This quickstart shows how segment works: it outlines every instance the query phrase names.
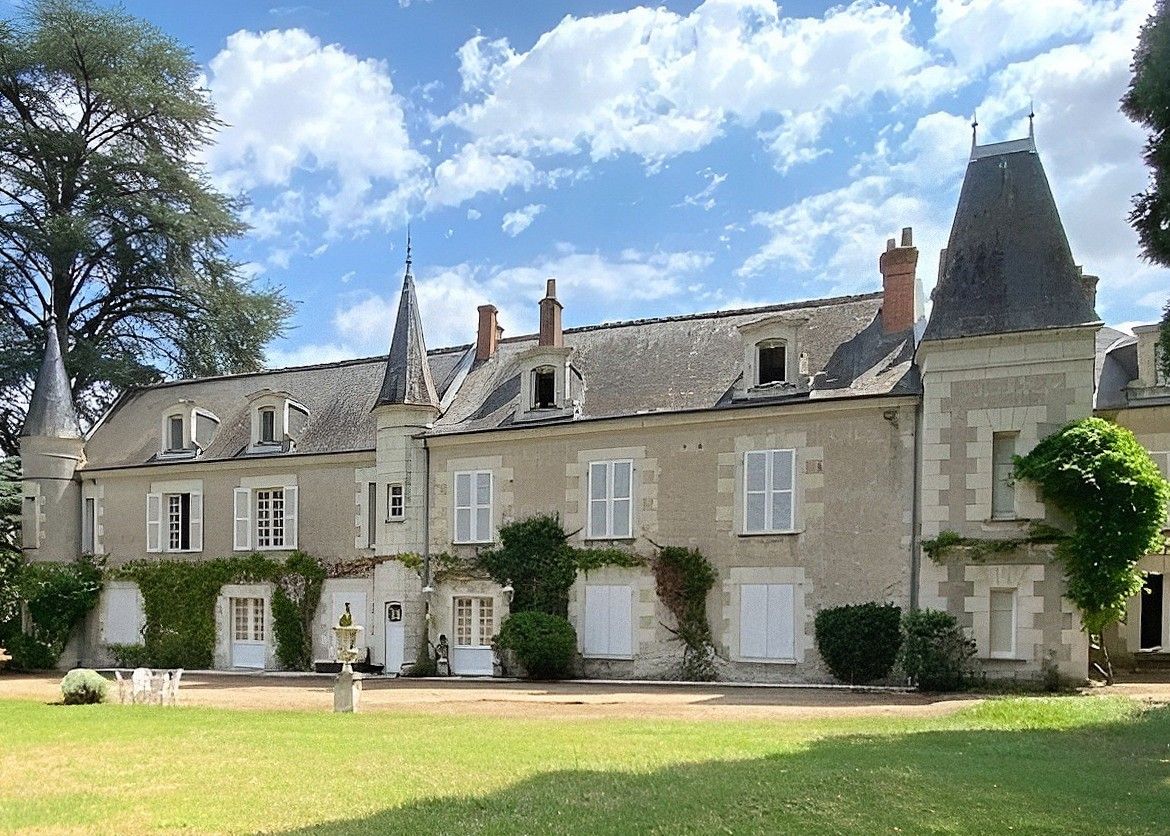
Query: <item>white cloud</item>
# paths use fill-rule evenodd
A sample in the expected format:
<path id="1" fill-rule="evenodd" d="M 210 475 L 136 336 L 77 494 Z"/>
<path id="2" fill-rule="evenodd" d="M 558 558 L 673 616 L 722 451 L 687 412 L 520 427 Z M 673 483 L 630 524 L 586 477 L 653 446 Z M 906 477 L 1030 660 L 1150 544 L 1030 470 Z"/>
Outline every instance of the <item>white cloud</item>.
<path id="1" fill-rule="evenodd" d="M 704 188 L 694 194 L 684 196 L 682 204 L 696 206 L 707 211 L 711 210 L 717 204 L 713 194 L 719 186 L 727 180 L 727 174 L 719 174 L 708 167 L 696 173 L 701 177 L 705 178 L 707 182 Z"/>
<path id="2" fill-rule="evenodd" d="M 335 44 L 325 45 L 299 28 L 258 33 L 242 30 L 228 37 L 225 47 L 210 61 L 208 81 L 220 118 L 227 123 L 207 152 L 208 164 L 222 186 L 231 190 L 287 185 L 297 172 L 310 171 L 326 177 L 331 185 L 317 197 L 315 208 L 335 229 L 366 218 L 367 203 L 374 204 L 379 216 L 388 215 L 387 198 L 399 205 L 413 193 L 402 185 L 416 178 L 427 160 L 412 147 L 405 126 L 402 100 L 394 91 L 388 66 L 382 61 L 358 58 Z"/>
<path id="3" fill-rule="evenodd" d="M 730 121 L 752 126 L 763 119 L 770 124 L 772 147 L 783 166 L 815 156 L 814 144 L 829 115 L 854 110 L 885 93 L 904 101 L 919 99 L 954 85 L 952 73 L 914 41 L 908 12 L 865 1 L 828 11 L 823 18 L 785 18 L 773 0 L 709 0 L 685 16 L 663 9 L 640 8 L 583 18 L 566 17 L 524 53 L 504 41 L 473 37 L 460 50 L 463 86 L 473 99 L 448 113 L 440 122 L 459 126 L 496 151 L 524 156 L 585 151 L 595 160 L 621 153 L 634 153 L 652 165 L 677 154 L 701 148 L 720 135 Z"/>
<path id="4" fill-rule="evenodd" d="M 482 217 L 482 213 L 478 210 L 474 208 L 468 208 L 466 216 L 468 220 L 474 221 L 479 219 Z"/>
<path id="5" fill-rule="evenodd" d="M 353 358 L 358 356 L 349 345 L 333 343 L 309 344 L 289 348 L 271 347 L 266 350 L 266 368 L 279 368 L 335 362 Z"/>
<path id="6" fill-rule="evenodd" d="M 456 206 L 480 193 L 488 191 L 502 192 L 513 185 L 530 186 L 536 175 L 535 166 L 527 160 L 514 155 L 487 153 L 476 143 L 467 143 L 455 155 L 436 166 L 434 173 L 434 183 L 425 196 L 430 206 Z"/>
<path id="7" fill-rule="evenodd" d="M 504 233 L 511 237 L 515 237 L 529 227 L 540 213 L 546 208 L 544 204 L 529 204 L 519 209 L 505 214 L 502 219 L 501 228 Z"/>

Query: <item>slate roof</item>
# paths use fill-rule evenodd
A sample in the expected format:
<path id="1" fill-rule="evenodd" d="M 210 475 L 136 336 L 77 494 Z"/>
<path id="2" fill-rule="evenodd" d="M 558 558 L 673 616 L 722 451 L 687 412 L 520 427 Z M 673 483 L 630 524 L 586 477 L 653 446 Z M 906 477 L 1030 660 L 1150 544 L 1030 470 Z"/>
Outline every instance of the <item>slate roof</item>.
<path id="1" fill-rule="evenodd" d="M 384 376 L 377 403 L 381 405 L 398 404 L 424 405 L 438 407 L 439 401 L 428 360 L 421 318 L 419 310 L 408 256 L 397 316 Z"/>
<path id="2" fill-rule="evenodd" d="M 81 438 L 81 432 L 73 402 L 70 382 L 64 364 L 55 320 L 50 320 L 45 329 L 46 337 L 46 346 L 21 436 L 31 436 L 61 438 Z"/>
<path id="3" fill-rule="evenodd" d="M 584 381 L 579 420 L 668 411 L 737 408 L 741 406 L 847 397 L 919 393 L 920 383 L 912 366 L 913 332 L 883 335 L 880 326 L 880 292 L 739 310 L 605 324 L 564 330 L 565 345 L 573 348 L 572 365 Z M 139 465 L 157 460 L 160 420 L 166 411 L 182 400 L 216 414 L 222 423 L 200 461 L 239 458 L 250 441 L 250 395 L 264 389 L 286 392 L 309 410 L 308 423 L 298 442 L 297 453 L 339 452 L 375 449 L 375 422 L 371 411 L 382 391 L 388 357 L 383 356 L 351 361 L 170 383 L 128 391 L 95 429 L 87 445 L 88 468 Z M 807 352 L 812 383 L 805 391 L 765 400 L 742 401 L 734 396 L 741 387 L 742 339 L 736 327 L 781 313 L 806 317 L 800 350 Z M 537 344 L 536 334 L 502 340 L 495 358 L 473 364 L 447 411 L 435 422 L 434 434 L 512 427 L 520 390 L 518 355 Z M 427 358 L 437 396 L 444 399 L 472 345 L 429 351 Z"/>
<path id="4" fill-rule="evenodd" d="M 944 270 L 932 295 L 934 304 L 923 340 L 934 340 L 1096 323 L 1100 322 L 1084 289 L 1038 153 L 1030 139 L 976 147 L 967 168 L 945 256 Z"/>

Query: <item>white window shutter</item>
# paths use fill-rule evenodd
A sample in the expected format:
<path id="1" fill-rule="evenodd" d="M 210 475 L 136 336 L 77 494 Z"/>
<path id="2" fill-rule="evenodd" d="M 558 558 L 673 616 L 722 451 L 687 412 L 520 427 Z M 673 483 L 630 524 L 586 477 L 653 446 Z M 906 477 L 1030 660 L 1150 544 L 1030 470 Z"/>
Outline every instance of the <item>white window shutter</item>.
<path id="1" fill-rule="evenodd" d="M 757 451 L 745 453 L 744 458 L 744 531 L 749 533 L 766 531 L 766 525 L 767 471 L 768 453 Z"/>
<path id="2" fill-rule="evenodd" d="M 613 496 L 613 508 L 612 513 L 613 535 L 620 538 L 629 537 L 632 529 L 632 462 L 628 461 L 613 462 Z"/>
<path id="3" fill-rule="evenodd" d="M 610 655 L 617 657 L 633 656 L 632 639 L 632 586 L 609 586 L 609 622 L 608 651 Z"/>
<path id="4" fill-rule="evenodd" d="M 772 584 L 767 587 L 768 592 L 767 645 L 767 657 L 774 659 L 795 659 L 794 638 L 794 587 L 790 584 Z"/>
<path id="5" fill-rule="evenodd" d="M 284 487 L 285 521 L 284 544 L 286 548 L 294 549 L 298 548 L 298 488 L 293 485 Z"/>
<path id="6" fill-rule="evenodd" d="M 161 552 L 161 529 L 162 495 L 158 493 L 149 493 L 146 498 L 146 528 L 147 552 Z"/>
<path id="7" fill-rule="evenodd" d="M 234 551 L 248 551 L 251 547 L 251 490 L 247 488 L 235 488 L 234 493 Z"/>
<path id="8" fill-rule="evenodd" d="M 189 506 L 189 547 L 191 551 L 202 551 L 203 545 L 203 495 L 199 492 L 191 492 Z"/>
<path id="9" fill-rule="evenodd" d="M 740 586 L 740 655 L 745 658 L 754 658 L 761 659 L 767 657 L 767 586 L 762 584 L 745 584 Z"/>
<path id="10" fill-rule="evenodd" d="M 608 654 L 609 612 L 609 587 L 601 586 L 585 586 L 585 605 L 583 639 L 583 653 L 588 656 L 604 656 Z"/>

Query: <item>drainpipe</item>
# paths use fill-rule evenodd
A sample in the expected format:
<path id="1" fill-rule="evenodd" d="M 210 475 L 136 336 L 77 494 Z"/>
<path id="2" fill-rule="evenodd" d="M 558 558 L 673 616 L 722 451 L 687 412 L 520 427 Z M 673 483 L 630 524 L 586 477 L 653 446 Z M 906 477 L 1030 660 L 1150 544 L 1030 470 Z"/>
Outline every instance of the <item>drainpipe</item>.
<path id="1" fill-rule="evenodd" d="M 430 549 L 429 542 L 430 470 L 430 451 L 425 433 L 422 437 L 424 449 L 424 486 L 423 553 L 423 585 L 424 589 L 431 586 L 432 580 Z M 424 616 L 422 650 L 425 655 L 429 655 L 430 643 L 429 639 L 430 613 L 431 596 L 424 594 Z"/>
<path id="2" fill-rule="evenodd" d="M 910 574 L 911 578 L 910 597 L 910 611 L 917 610 L 919 605 L 919 592 L 918 588 L 921 559 L 921 513 L 920 484 L 922 465 L 922 426 L 924 410 L 924 399 L 920 399 L 914 410 L 913 438 L 912 508 L 911 521 L 911 553 Z"/>

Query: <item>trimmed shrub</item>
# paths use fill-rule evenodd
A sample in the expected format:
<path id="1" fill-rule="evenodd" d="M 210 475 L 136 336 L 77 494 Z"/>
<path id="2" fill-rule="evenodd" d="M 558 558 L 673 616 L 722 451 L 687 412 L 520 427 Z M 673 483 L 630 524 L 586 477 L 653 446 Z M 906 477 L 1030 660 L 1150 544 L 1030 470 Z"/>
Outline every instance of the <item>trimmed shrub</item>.
<path id="1" fill-rule="evenodd" d="M 121 644 L 113 643 L 107 645 L 107 650 L 113 658 L 117 667 L 122 668 L 129 668 L 150 667 L 150 657 L 144 644 Z"/>
<path id="2" fill-rule="evenodd" d="M 104 702 L 107 697 L 109 689 L 109 682 L 94 670 L 77 668 L 69 671 L 60 683 L 65 704 L 70 705 L 93 704 Z"/>
<path id="3" fill-rule="evenodd" d="M 836 679 L 844 683 L 861 685 L 886 678 L 895 664 L 902 641 L 900 608 L 894 605 L 873 602 L 863 604 L 842 606 L 821 610 L 815 618 L 815 634 L 818 651 Z"/>
<path id="4" fill-rule="evenodd" d="M 541 679 L 557 679 L 569 677 L 573 672 L 576 649 L 576 632 L 566 618 L 537 611 L 513 613 L 503 623 L 498 639 L 498 645 L 502 648 L 512 650 L 530 678 Z"/>
<path id="5" fill-rule="evenodd" d="M 910 681 L 923 691 L 945 691 L 962 689 L 972 676 L 971 661 L 976 652 L 975 643 L 968 639 L 954 617 L 945 612 L 926 609 L 908 613 L 903 620 L 904 638 L 901 657 L 903 668 Z"/>

